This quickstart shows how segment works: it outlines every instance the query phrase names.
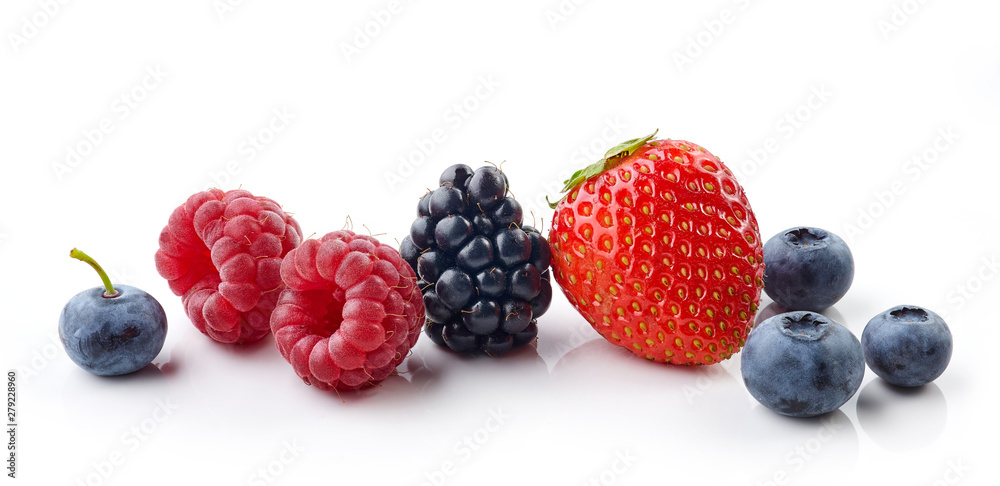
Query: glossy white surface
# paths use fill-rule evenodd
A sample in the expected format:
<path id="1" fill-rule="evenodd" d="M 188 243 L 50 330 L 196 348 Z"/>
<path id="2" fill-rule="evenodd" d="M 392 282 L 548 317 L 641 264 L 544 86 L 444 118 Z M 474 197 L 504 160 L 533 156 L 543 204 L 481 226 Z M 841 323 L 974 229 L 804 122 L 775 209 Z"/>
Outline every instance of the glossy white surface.
<path id="1" fill-rule="evenodd" d="M 19 484 L 303 484 L 665 484 L 990 484 L 995 455 L 985 446 L 997 435 L 995 359 L 1000 228 L 996 223 L 997 130 L 1000 119 L 1000 50 L 993 21 L 1000 12 L 995 2 L 926 2 L 884 38 L 879 22 L 893 22 L 894 6 L 911 10 L 917 2 L 677 2 L 401 2 L 375 37 L 348 60 L 343 50 L 388 2 L 283 5 L 244 2 L 218 15 L 224 1 L 148 7 L 135 2 L 69 3 L 50 16 L 35 2 L 3 2 L 0 27 L 16 34 L 48 15 L 34 35 L 0 48 L 0 158 L 2 162 L 0 227 L 3 370 L 19 369 Z M 420 196 L 450 163 L 501 162 L 521 203 L 547 221 L 538 203 L 572 170 L 619 141 L 657 129 L 661 136 L 686 139 L 708 148 L 740 173 L 765 239 L 789 226 L 817 225 L 849 238 L 858 268 L 853 288 L 828 314 L 859 336 L 868 318 L 898 303 L 922 304 L 946 316 L 956 339 L 950 368 L 934 383 L 908 393 L 886 387 L 869 369 L 859 393 L 837 412 L 812 421 L 783 418 L 756 404 L 742 385 L 738 358 L 712 367 L 678 368 L 651 364 L 604 342 L 559 294 L 542 320 L 537 344 L 498 360 L 462 358 L 421 340 L 395 376 L 376 389 L 339 396 L 304 387 L 269 339 L 244 347 L 218 345 L 196 331 L 152 264 L 159 232 L 173 208 L 205 185 L 240 186 L 278 201 L 295 214 L 307 235 L 340 229 L 349 214 L 356 229 L 403 239 Z M 90 268 L 65 256 L 74 245 L 98 259 L 118 282 L 139 286 L 160 299 L 171 325 L 158 365 L 121 379 L 97 378 L 74 366 L 56 342 L 58 311 L 71 296 L 100 282 Z M 680 70 L 675 61 L 700 36 L 709 45 Z M 421 162 L 392 186 L 385 177 L 410 156 Z M 84 147 L 104 130 L 91 155 L 67 161 L 68 147 Z"/>

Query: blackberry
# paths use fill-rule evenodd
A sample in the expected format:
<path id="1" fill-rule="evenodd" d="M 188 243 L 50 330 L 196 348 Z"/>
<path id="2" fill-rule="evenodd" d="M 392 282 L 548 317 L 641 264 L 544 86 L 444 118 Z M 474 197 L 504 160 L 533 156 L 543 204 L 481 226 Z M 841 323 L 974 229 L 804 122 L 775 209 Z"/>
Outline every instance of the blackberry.
<path id="1" fill-rule="evenodd" d="M 533 341 L 537 334 L 537 318 L 547 311 L 552 297 L 549 267 L 551 254 L 548 242 L 536 228 L 522 225 L 523 211 L 519 203 L 509 194 L 507 176 L 494 166 L 485 166 L 475 170 L 463 163 L 446 168 L 439 178 L 440 186 L 420 199 L 410 233 L 401 243 L 400 254 L 418 276 L 417 286 L 422 290 L 427 322 L 425 333 L 437 344 L 457 352 L 498 356 Z"/>

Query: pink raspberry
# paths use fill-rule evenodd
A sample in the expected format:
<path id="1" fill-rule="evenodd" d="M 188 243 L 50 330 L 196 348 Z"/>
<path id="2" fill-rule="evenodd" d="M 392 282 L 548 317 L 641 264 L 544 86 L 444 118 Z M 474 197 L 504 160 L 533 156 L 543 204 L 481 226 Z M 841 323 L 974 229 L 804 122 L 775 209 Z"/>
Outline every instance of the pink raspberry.
<path id="1" fill-rule="evenodd" d="M 303 381 L 320 389 L 355 390 L 379 383 L 395 370 L 418 339 L 425 318 L 421 292 L 416 286 L 416 275 L 394 247 L 383 244 L 371 237 L 347 231 L 335 231 L 318 240 L 310 239 L 288 253 L 281 266 L 281 276 L 286 286 L 269 321 L 278 349 Z"/>
<path id="2" fill-rule="evenodd" d="M 269 319 L 283 285 L 280 275 L 282 257 L 301 243 L 301 230 L 297 222 L 274 201 L 264 197 L 256 197 L 246 190 L 223 191 L 212 189 L 191 196 L 185 203 L 174 210 L 160 236 L 155 259 L 157 271 L 167 280 L 172 291 L 181 296 L 186 313 L 196 328 L 216 341 L 227 343 L 257 341 L 270 332 Z"/>

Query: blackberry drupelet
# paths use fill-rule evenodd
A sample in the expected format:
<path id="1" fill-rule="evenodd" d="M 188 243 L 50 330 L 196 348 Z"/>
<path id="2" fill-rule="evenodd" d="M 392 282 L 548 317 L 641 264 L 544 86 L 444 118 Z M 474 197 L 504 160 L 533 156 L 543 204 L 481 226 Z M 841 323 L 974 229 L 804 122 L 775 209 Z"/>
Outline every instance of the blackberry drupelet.
<path id="1" fill-rule="evenodd" d="M 422 290 L 427 322 L 425 332 L 436 344 L 460 353 L 485 354 L 495 357 L 531 342 L 537 336 L 537 318 L 547 311 L 552 297 L 549 268 L 551 254 L 548 242 L 536 228 L 522 225 L 523 211 L 519 203 L 509 194 L 507 177 L 497 167 L 485 166 L 475 170 L 463 163 L 446 168 L 439 180 L 440 186 L 422 197 L 417 206 L 417 218 L 411 226 L 410 235 L 401 242 L 400 254 L 418 276 L 417 286 Z"/>

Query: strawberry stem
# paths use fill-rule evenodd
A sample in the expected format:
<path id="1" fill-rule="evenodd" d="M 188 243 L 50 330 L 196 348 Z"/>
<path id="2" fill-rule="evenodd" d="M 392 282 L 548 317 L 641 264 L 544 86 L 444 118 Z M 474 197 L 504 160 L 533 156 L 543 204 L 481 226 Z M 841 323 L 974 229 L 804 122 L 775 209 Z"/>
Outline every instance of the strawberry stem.
<path id="1" fill-rule="evenodd" d="M 648 136 L 628 140 L 619 144 L 607 151 L 604 158 L 582 169 L 575 172 L 568 180 L 564 181 L 564 186 L 560 193 L 567 194 L 574 188 L 583 182 L 595 176 L 605 172 L 613 168 L 624 157 L 630 155 L 643 146 L 654 137 L 658 133 L 658 129 Z M 546 196 L 546 199 L 551 209 L 555 209 L 557 206 L 566 196 L 565 195 L 553 204 Z"/>
<path id="2" fill-rule="evenodd" d="M 117 297 L 119 293 L 113 286 L 107 274 L 97 262 L 88 255 L 75 248 L 70 251 L 70 257 L 77 259 L 86 263 L 95 269 L 103 281 L 105 289 L 103 296 L 107 298 Z"/>

